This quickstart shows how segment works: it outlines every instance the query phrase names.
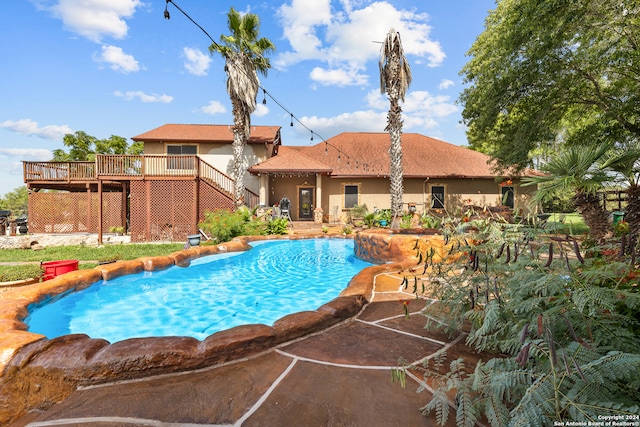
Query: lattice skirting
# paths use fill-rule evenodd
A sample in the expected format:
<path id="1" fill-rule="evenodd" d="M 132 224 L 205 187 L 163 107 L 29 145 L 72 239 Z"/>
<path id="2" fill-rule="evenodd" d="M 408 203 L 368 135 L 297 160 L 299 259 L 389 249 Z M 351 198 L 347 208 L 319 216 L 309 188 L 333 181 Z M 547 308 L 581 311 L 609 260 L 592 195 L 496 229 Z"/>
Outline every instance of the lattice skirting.
<path id="1" fill-rule="evenodd" d="M 198 229 L 197 223 L 203 216 L 204 211 L 222 208 L 233 208 L 233 202 L 218 190 L 203 182 L 180 180 L 159 180 L 157 181 L 132 181 L 130 187 L 130 233 L 132 242 L 153 241 L 187 241 L 187 235 L 197 233 Z"/>
<path id="2" fill-rule="evenodd" d="M 229 197 L 207 183 L 188 180 L 159 180 L 155 181 L 130 181 L 129 228 L 132 242 L 159 241 L 186 241 L 188 235 L 197 233 L 199 220 L 203 218 L 205 210 L 226 209 L 233 209 L 233 202 Z M 98 233 L 98 193 L 78 192 L 31 192 L 29 196 L 29 232 L 34 233 L 68 233 L 79 232 Z M 121 192 L 104 192 L 103 199 L 102 233 L 107 233 L 112 226 L 122 225 L 123 196 Z"/>
<path id="3" fill-rule="evenodd" d="M 98 233 L 98 214 L 99 198 L 97 193 L 79 192 L 33 192 L 28 195 L 29 233 L 70 233 L 79 232 Z M 102 231 L 107 233 L 110 227 L 121 225 L 122 203 L 122 192 L 117 192 L 103 193 L 103 208 Z"/>

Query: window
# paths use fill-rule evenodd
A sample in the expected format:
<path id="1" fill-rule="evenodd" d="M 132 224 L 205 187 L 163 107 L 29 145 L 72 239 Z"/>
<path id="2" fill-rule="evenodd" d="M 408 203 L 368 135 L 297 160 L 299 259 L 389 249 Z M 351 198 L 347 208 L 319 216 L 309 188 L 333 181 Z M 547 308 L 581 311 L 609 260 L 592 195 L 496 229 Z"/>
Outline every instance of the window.
<path id="1" fill-rule="evenodd" d="M 510 209 L 514 209 L 514 187 L 512 186 L 502 186 L 501 189 L 501 202 L 503 206 L 506 206 L 510 208 Z"/>
<path id="2" fill-rule="evenodd" d="M 359 184 L 344 184 L 344 208 L 349 209 L 359 204 L 358 202 L 359 190 Z"/>
<path id="3" fill-rule="evenodd" d="M 193 158 L 182 159 L 173 157 L 179 155 L 197 155 L 197 145 L 167 145 L 166 147 L 168 156 L 172 156 L 172 158 L 167 159 L 167 169 L 193 169 L 194 167 Z"/>
<path id="4" fill-rule="evenodd" d="M 445 187 L 442 185 L 432 185 L 431 188 L 431 209 L 444 209 L 445 191 Z"/>

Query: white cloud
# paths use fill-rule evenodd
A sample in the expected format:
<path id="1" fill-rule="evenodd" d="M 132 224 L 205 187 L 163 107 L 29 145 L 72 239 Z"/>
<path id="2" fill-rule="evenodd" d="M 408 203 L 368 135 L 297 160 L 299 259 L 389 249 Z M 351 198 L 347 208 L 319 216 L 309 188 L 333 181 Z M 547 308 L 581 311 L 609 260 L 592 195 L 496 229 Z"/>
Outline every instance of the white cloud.
<path id="1" fill-rule="evenodd" d="M 438 88 L 441 90 L 444 90 L 449 88 L 450 87 L 454 86 L 455 83 L 451 80 L 447 79 L 443 79 L 440 83 Z"/>
<path id="2" fill-rule="evenodd" d="M 386 1 L 377 1 L 361 8 L 361 2 L 340 1 L 344 10 L 340 12 L 331 9 L 331 0 L 310 1 L 292 0 L 280 7 L 279 14 L 285 37 L 293 49 L 282 53 L 273 61 L 275 68 L 284 68 L 304 60 L 319 60 L 328 64 L 328 69 L 323 69 L 310 76 L 322 84 L 344 85 L 346 80 L 359 85 L 367 84 L 368 76 L 355 73 L 350 79 L 338 78 L 333 72 L 337 74 L 362 70 L 367 62 L 378 59 L 382 42 L 392 27 L 401 35 L 405 55 L 411 55 L 426 59 L 428 66 L 439 66 L 446 56 L 439 43 L 430 39 L 431 26 L 427 25 L 428 15 L 410 10 L 401 10 Z"/>
<path id="3" fill-rule="evenodd" d="M 136 72 L 140 70 L 138 63 L 132 55 L 125 54 L 122 48 L 114 46 L 106 46 L 102 45 L 102 52 L 100 56 L 95 58 L 96 61 L 110 63 L 110 68 L 116 71 L 124 73 Z"/>
<path id="4" fill-rule="evenodd" d="M 415 115 L 434 118 L 440 118 L 448 116 L 457 112 L 459 108 L 452 102 L 450 97 L 441 95 L 435 96 L 425 91 L 412 91 L 407 94 L 404 104 L 402 105 L 403 111 L 409 115 Z"/>
<path id="5" fill-rule="evenodd" d="M 184 50 L 185 61 L 184 65 L 189 73 L 198 76 L 206 76 L 212 59 L 209 55 L 204 53 L 198 49 L 188 48 L 190 47 L 185 47 Z"/>
<path id="6" fill-rule="evenodd" d="M 342 132 L 383 132 L 386 125 L 386 112 L 379 112 L 370 110 L 364 111 L 357 111 L 349 113 L 344 113 L 337 116 L 325 118 L 315 116 L 307 117 L 303 117 L 299 120 L 317 134 L 326 139 Z M 307 133 L 306 129 L 301 128 L 299 131 Z"/>
<path id="7" fill-rule="evenodd" d="M 301 118 L 300 121 L 320 136 L 328 138 L 342 132 L 383 132 L 387 124 L 387 112 L 389 108 L 389 102 L 386 96 L 378 90 L 371 90 L 365 97 L 366 102 L 369 109 L 350 113 L 345 113 L 332 117 L 322 117 L 314 116 Z M 407 93 L 405 101 L 402 105 L 403 127 L 404 131 L 420 132 L 428 129 L 431 133 L 439 127 L 438 119 L 457 113 L 458 109 L 448 96 L 434 96 L 425 91 L 414 91 Z M 295 130 L 300 136 L 304 136 L 305 129 Z"/>
<path id="8" fill-rule="evenodd" d="M 0 148 L 0 156 L 12 157 L 13 158 L 18 158 L 21 160 L 46 161 L 51 160 L 53 156 L 51 151 L 46 149 L 30 148 L 14 148 L 6 149 Z"/>
<path id="9" fill-rule="evenodd" d="M 144 103 L 171 103 L 175 99 L 171 96 L 165 94 L 161 95 L 157 94 L 147 94 L 141 91 L 126 91 L 128 92 L 115 91 L 114 96 L 123 98 L 129 101 L 137 98 Z"/>
<path id="10" fill-rule="evenodd" d="M 307 0 L 292 0 L 290 4 L 283 4 L 279 10 L 279 14 L 284 30 L 284 35 L 291 45 L 294 51 L 289 59 L 284 63 L 292 63 L 306 59 L 317 59 L 320 54 L 322 42 L 316 34 L 316 27 L 321 26 L 328 26 L 331 22 L 331 13 L 330 0 L 315 0 L 311 2 Z"/>
<path id="11" fill-rule="evenodd" d="M 336 86 L 340 87 L 366 84 L 368 76 L 358 72 L 357 68 L 324 69 L 319 67 L 315 67 L 310 74 L 311 79 L 325 86 Z"/>
<path id="12" fill-rule="evenodd" d="M 209 104 L 200 108 L 201 111 L 207 114 L 213 115 L 217 114 L 226 113 L 226 109 L 223 104 L 217 101 L 210 101 Z"/>
<path id="13" fill-rule="evenodd" d="M 259 117 L 263 117 L 267 115 L 270 111 L 268 107 L 262 103 L 258 103 L 255 110 L 252 114 L 252 116 Z"/>
<path id="14" fill-rule="evenodd" d="M 68 125 L 51 125 L 39 127 L 37 122 L 30 119 L 20 119 L 22 120 L 14 121 L 8 120 L 0 123 L 0 127 L 21 134 L 29 136 L 35 136 L 41 138 L 55 140 L 61 140 L 65 134 L 69 134 L 74 132 Z"/>
<path id="15" fill-rule="evenodd" d="M 55 17 L 61 20 L 67 29 L 88 39 L 98 43 L 106 36 L 121 39 L 126 36 L 128 29 L 125 19 L 132 17 L 138 7 L 143 6 L 143 2 L 138 0 L 35 0 L 36 5 L 41 9 L 50 11 Z"/>

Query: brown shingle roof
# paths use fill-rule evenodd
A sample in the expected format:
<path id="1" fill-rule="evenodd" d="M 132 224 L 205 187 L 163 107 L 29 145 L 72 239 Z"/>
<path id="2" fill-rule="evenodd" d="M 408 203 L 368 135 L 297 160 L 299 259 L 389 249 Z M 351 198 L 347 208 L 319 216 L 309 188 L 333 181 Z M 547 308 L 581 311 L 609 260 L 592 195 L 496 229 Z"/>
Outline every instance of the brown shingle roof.
<path id="1" fill-rule="evenodd" d="M 321 162 L 309 157 L 302 152 L 302 147 L 280 146 L 277 155 L 263 162 L 253 166 L 248 170 L 253 173 L 330 173 L 332 168 Z"/>
<path id="2" fill-rule="evenodd" d="M 133 141 L 156 142 L 187 142 L 196 143 L 207 142 L 232 143 L 233 139 L 233 133 L 230 125 L 185 124 L 166 124 L 159 127 L 131 138 Z M 280 143 L 280 127 L 276 126 L 251 126 L 251 135 L 248 143 L 253 144 L 276 143 Z"/>
<path id="3" fill-rule="evenodd" d="M 331 176 L 357 177 L 378 176 L 389 176 L 389 156 L 390 138 L 388 133 L 343 133 L 311 147 L 296 147 L 298 153 L 289 150 L 286 158 L 282 158 L 278 164 L 278 172 L 298 171 L 302 155 L 323 166 L 318 166 L 317 173 L 327 169 L 331 170 Z M 412 133 L 405 133 L 402 137 L 403 165 L 403 175 L 407 178 L 443 178 L 447 177 L 478 178 L 492 178 L 497 175 L 492 172 L 487 155 L 423 135 Z M 260 165 L 253 166 L 252 172 L 269 172 L 261 166 L 278 159 L 279 155 Z"/>

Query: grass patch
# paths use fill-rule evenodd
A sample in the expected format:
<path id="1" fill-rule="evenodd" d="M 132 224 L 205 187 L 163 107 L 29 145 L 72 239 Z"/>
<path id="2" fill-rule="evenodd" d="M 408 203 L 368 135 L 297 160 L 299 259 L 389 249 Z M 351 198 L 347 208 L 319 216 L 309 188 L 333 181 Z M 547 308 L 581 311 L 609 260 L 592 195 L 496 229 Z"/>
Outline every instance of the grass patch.
<path id="1" fill-rule="evenodd" d="M 585 223 L 581 215 L 577 213 L 553 213 L 548 219 L 545 227 L 550 233 L 554 233 L 576 235 L 581 235 L 588 232 L 589 228 Z"/>
<path id="2" fill-rule="evenodd" d="M 0 282 L 10 282 L 40 277 L 43 273 L 43 271 L 38 264 L 25 264 L 27 265 L 9 266 L 0 266 Z"/>
<path id="3" fill-rule="evenodd" d="M 30 249 L 1 249 L 0 254 L 0 262 L 33 262 L 38 264 L 12 265 L 6 265 L 0 266 L 0 282 L 5 282 L 21 280 L 37 277 L 41 274 L 40 262 L 72 259 L 80 261 L 79 269 L 90 269 L 96 267 L 100 261 L 115 260 L 131 260 L 146 256 L 157 256 L 168 255 L 184 248 L 184 243 L 171 243 L 169 244 L 131 244 L 107 245 L 100 247 L 90 247 L 82 245 L 68 246 L 54 246 L 35 251 Z"/>
<path id="4" fill-rule="evenodd" d="M 145 256 L 156 256 L 167 255 L 177 251 L 183 249 L 184 243 L 171 243 L 169 244 L 131 244 L 107 245 L 100 247 L 90 247 L 81 245 L 69 246 L 52 246 L 36 251 L 29 249 L 4 249 L 0 251 L 0 262 L 40 262 L 71 259 L 76 259 L 80 261 L 98 261 L 111 259 L 130 260 Z"/>

